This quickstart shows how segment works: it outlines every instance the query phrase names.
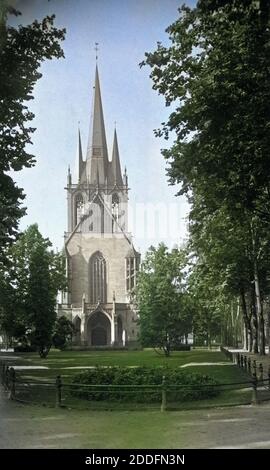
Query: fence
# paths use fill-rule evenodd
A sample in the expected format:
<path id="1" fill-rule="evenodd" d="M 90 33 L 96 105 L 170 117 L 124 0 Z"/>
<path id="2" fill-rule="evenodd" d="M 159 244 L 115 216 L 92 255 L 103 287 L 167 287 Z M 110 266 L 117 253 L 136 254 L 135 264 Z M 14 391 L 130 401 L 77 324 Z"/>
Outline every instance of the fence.
<path id="1" fill-rule="evenodd" d="M 224 355 L 228 358 L 233 361 L 233 353 L 227 349 L 222 346 L 220 346 L 220 351 L 223 352 Z"/>
<path id="2" fill-rule="evenodd" d="M 252 383 L 256 390 L 259 388 L 263 391 L 268 392 L 270 391 L 270 364 L 263 368 L 263 363 L 261 362 L 258 363 L 255 359 L 252 360 L 250 356 L 242 353 L 229 351 L 229 350 L 221 346 L 220 349 L 230 360 L 240 368 L 244 370 L 247 374 L 251 376 Z M 264 393 L 266 399 L 269 399 L 268 393 Z M 254 401 L 258 401 L 258 396 Z"/>
<path id="3" fill-rule="evenodd" d="M 264 369 L 262 361 L 258 364 L 255 359 L 252 360 L 250 356 L 242 353 L 229 351 L 229 350 L 221 346 L 220 349 L 231 361 L 239 367 L 243 369 L 250 375 L 261 383 L 267 381 L 270 388 L 270 363 L 267 367 L 267 369 Z M 263 376 L 267 376 L 266 380 Z"/>
<path id="4" fill-rule="evenodd" d="M 124 403 L 126 409 L 138 408 L 143 400 L 146 408 L 158 408 L 162 411 L 179 408 L 179 400 L 175 399 L 178 393 L 182 396 L 191 392 L 197 396 L 208 394 L 209 398 L 217 396 L 221 392 L 242 390 L 246 395 L 246 404 L 256 404 L 265 399 L 270 399 L 270 369 L 268 373 L 268 378 L 264 380 L 262 367 L 253 364 L 253 371 L 251 371 L 251 362 L 243 357 L 236 355 L 237 364 L 252 373 L 251 379 L 239 382 L 218 384 L 183 385 L 179 384 L 172 385 L 167 383 L 165 375 L 161 384 L 145 385 L 99 385 L 77 384 L 65 382 L 59 374 L 54 380 L 45 379 L 41 381 L 27 380 L 17 371 L 12 367 L 4 363 L 1 364 L 1 381 L 11 400 L 15 400 L 28 403 L 35 403 L 50 406 L 74 408 L 84 407 L 98 409 L 116 409 L 123 408 Z M 88 401 L 77 397 L 81 394 L 93 397 Z M 134 396 L 141 395 L 142 400 L 133 401 Z M 261 394 L 261 389 L 268 392 L 266 398 Z M 151 395 L 155 403 L 149 403 L 147 399 Z M 119 402 L 119 396 L 124 397 L 123 404 Z M 200 407 L 197 397 L 196 402 L 196 408 Z M 97 400 L 97 397 L 110 397 Z"/>

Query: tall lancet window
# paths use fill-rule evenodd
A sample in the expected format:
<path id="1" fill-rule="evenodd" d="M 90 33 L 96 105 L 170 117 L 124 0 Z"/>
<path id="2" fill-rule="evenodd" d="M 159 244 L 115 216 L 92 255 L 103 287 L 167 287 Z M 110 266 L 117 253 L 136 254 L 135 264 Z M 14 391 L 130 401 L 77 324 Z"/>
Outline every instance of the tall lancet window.
<path id="1" fill-rule="evenodd" d="M 112 197 L 112 213 L 113 217 L 112 228 L 112 232 L 118 231 L 117 230 L 117 224 L 119 217 L 119 198 L 117 194 L 115 192 Z"/>
<path id="2" fill-rule="evenodd" d="M 98 252 L 94 253 L 90 259 L 89 270 L 90 292 L 90 302 L 95 304 L 96 302 L 106 303 L 107 299 L 107 293 L 106 270 L 106 262 L 102 254 L 103 253 Z"/>
<path id="3" fill-rule="evenodd" d="M 75 198 L 75 225 L 77 225 L 81 218 L 83 213 L 83 198 L 81 194 L 77 194 Z"/>

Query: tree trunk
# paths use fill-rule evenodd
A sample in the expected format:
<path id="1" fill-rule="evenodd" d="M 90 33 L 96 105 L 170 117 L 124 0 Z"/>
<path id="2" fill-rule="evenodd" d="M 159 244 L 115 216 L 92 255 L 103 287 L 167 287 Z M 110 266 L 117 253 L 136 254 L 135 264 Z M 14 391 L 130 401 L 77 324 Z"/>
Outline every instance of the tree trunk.
<path id="1" fill-rule="evenodd" d="M 261 298 L 259 281 L 257 261 L 255 257 L 254 264 L 254 282 L 255 286 L 256 304 L 258 320 L 259 340 L 259 354 L 264 356 L 265 352 L 265 335 L 264 324 L 263 311 Z"/>
<path id="2" fill-rule="evenodd" d="M 252 317 L 253 333 L 252 352 L 256 354 L 258 353 L 258 322 L 256 310 L 254 305 L 250 308 L 252 308 Z"/>
<path id="3" fill-rule="evenodd" d="M 234 349 L 236 346 L 236 335 L 234 321 L 234 304 L 232 300 L 230 308 L 230 317 L 231 335 L 230 344 Z"/>
<path id="4" fill-rule="evenodd" d="M 251 302 L 250 306 L 251 318 L 253 335 L 252 348 L 252 352 L 256 354 L 258 353 L 258 321 L 256 309 L 256 302 L 254 288 L 251 288 L 251 293 L 250 291 L 251 297 Z"/>
<path id="5" fill-rule="evenodd" d="M 169 340 L 168 342 L 167 340 L 163 347 L 163 351 L 164 351 L 166 357 L 169 357 L 170 355 L 171 349 Z"/>
<path id="6" fill-rule="evenodd" d="M 251 352 L 252 352 L 253 337 L 253 333 L 252 329 L 251 320 L 249 316 L 248 319 L 248 351 Z"/>
<path id="7" fill-rule="evenodd" d="M 268 348 L 268 354 L 270 357 L 270 310 L 268 310 L 267 321 L 267 328 L 266 333 Z"/>
<path id="8" fill-rule="evenodd" d="M 240 295 L 241 299 L 242 307 L 243 318 L 245 331 L 245 343 L 244 348 L 249 351 L 251 352 L 252 350 L 252 345 L 253 339 L 251 322 L 248 313 L 245 295 L 245 293 L 243 287 L 240 291 Z"/>
<path id="9" fill-rule="evenodd" d="M 245 350 L 248 350 L 248 331 L 247 326 L 244 320 L 243 325 L 243 346 Z"/>
<path id="10" fill-rule="evenodd" d="M 208 349 L 212 350 L 211 349 L 212 347 L 212 343 L 211 332 L 209 328 L 208 333 Z"/>

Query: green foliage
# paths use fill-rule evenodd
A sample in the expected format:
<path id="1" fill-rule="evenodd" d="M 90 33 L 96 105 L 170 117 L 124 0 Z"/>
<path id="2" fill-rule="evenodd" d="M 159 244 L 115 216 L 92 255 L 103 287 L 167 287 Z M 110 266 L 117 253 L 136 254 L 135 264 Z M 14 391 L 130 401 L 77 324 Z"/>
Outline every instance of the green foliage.
<path id="1" fill-rule="evenodd" d="M 137 367 L 133 368 L 115 367 L 106 368 L 98 367 L 93 369 L 73 376 L 72 381 L 73 384 L 92 385 L 100 385 L 99 389 L 76 386 L 73 390 L 73 395 L 80 398 L 91 400 L 129 401 L 142 403 L 145 402 L 161 402 L 161 389 L 153 387 L 146 390 L 144 388 L 138 389 L 133 389 L 132 386 L 141 385 L 150 386 L 150 385 L 159 387 L 162 383 L 163 376 L 166 376 L 166 385 L 185 385 L 186 387 L 175 389 L 169 389 L 170 401 L 184 401 L 215 397 L 218 393 L 217 387 L 210 387 L 218 382 L 206 375 L 184 372 L 177 369 L 160 367 Z M 106 388 L 101 385 L 115 386 Z M 123 386 L 127 386 L 124 390 Z"/>
<path id="2" fill-rule="evenodd" d="M 15 308 L 15 292 L 13 287 L 11 281 L 10 271 L 7 271 L 0 263 L 0 319 L 1 331 L 5 333 L 7 343 L 7 347 L 11 345 L 11 339 L 13 336 L 20 337 L 24 335 L 25 329 L 23 324 L 20 318 L 20 314 L 16 319 Z"/>
<path id="3" fill-rule="evenodd" d="M 18 221 L 25 213 L 25 208 L 21 204 L 25 196 L 22 189 L 17 187 L 10 174 L 10 170 L 18 171 L 26 167 L 31 167 L 35 160 L 33 155 L 27 152 L 31 142 L 31 135 L 35 129 L 27 124 L 34 119 L 34 114 L 29 110 L 27 103 L 33 99 L 33 88 L 42 75 L 39 70 L 41 63 L 47 59 L 60 58 L 64 55 L 59 43 L 64 39 L 65 30 L 54 28 L 54 16 L 44 18 L 41 22 L 35 20 L 31 25 L 14 27 L 7 25 L 7 13 L 19 15 L 16 10 L 6 7 L 5 2 L 1 2 L 0 21 L 0 147 L 0 261 L 6 261 L 6 249 L 14 240 L 18 232 Z"/>
<path id="4" fill-rule="evenodd" d="M 228 298 L 224 295 L 223 291 L 217 283 L 216 285 L 216 280 L 208 265 L 204 264 L 197 260 L 189 277 L 189 294 L 191 297 L 191 301 L 193 304 L 193 316 L 192 320 L 193 324 L 193 329 L 195 344 L 200 345 L 206 344 L 209 348 L 213 345 L 213 340 L 220 342 L 222 319 L 228 307 Z"/>
<path id="5" fill-rule="evenodd" d="M 226 208 L 221 206 L 219 210 L 214 212 L 207 211 L 202 203 L 201 198 L 193 197 L 193 207 L 191 212 L 190 235 L 190 249 L 195 259 L 193 270 L 191 277 L 192 289 L 199 306 L 204 300 L 209 313 L 212 304 L 215 311 L 224 312 L 220 317 L 224 334 L 223 339 L 227 344 L 236 346 L 239 335 L 239 329 L 228 336 L 224 328 L 224 323 L 231 323 L 233 310 L 237 310 L 237 304 L 242 306 L 243 321 L 246 332 L 246 342 L 245 347 L 251 350 L 253 345 L 254 352 L 257 352 L 256 340 L 257 307 L 255 303 L 254 276 L 254 263 L 257 262 L 258 279 L 260 287 L 261 301 L 265 303 L 269 294 L 269 263 L 270 247 L 268 230 L 258 218 L 253 218 L 252 226 L 244 214 L 234 219 Z"/>
<path id="6" fill-rule="evenodd" d="M 195 8 L 190 8 L 184 5 L 179 10 L 179 19 L 167 29 L 171 42 L 168 48 L 159 43 L 156 52 L 146 54 L 146 62 L 152 69 L 151 76 L 156 90 L 165 96 L 166 104 L 175 103 L 176 107 L 158 134 L 167 137 L 172 130 L 176 133 L 176 140 L 171 149 L 164 151 L 164 155 L 170 162 L 169 174 L 173 182 L 182 183 L 181 193 L 187 193 L 191 190 L 204 195 L 204 203 L 209 207 L 216 208 L 221 204 L 238 213 L 244 210 L 263 218 L 270 217 L 269 188 L 269 152 L 270 142 L 269 119 L 270 83 L 269 77 L 270 39 L 269 17 L 270 7 L 269 2 L 255 2 L 251 0 L 228 0 L 223 2 L 199 1 Z"/>
<path id="7" fill-rule="evenodd" d="M 184 271 L 186 260 L 184 250 L 173 249 L 170 253 L 164 244 L 160 244 L 158 248 L 151 247 L 147 252 L 138 277 L 136 291 L 136 299 L 139 311 L 140 337 L 143 346 L 161 348 L 168 355 L 172 347 L 175 342 L 179 343 L 179 339 L 191 331 L 191 314 L 189 306 L 189 300 L 185 290 L 185 275 Z"/>
<path id="8" fill-rule="evenodd" d="M 53 346 L 58 349 L 64 350 L 71 342 L 72 340 L 72 336 L 75 332 L 75 328 L 72 322 L 62 315 L 61 317 L 57 319 L 55 323 L 54 328 L 52 339 Z"/>
<path id="9" fill-rule="evenodd" d="M 167 48 L 159 42 L 156 51 L 146 54 L 146 60 L 142 63 L 150 66 L 154 89 L 165 97 L 166 105 L 175 107 L 168 119 L 155 134 L 167 138 L 172 134 L 174 139 L 173 145 L 162 152 L 168 163 L 168 173 L 171 184 L 181 183 L 180 194 L 185 194 L 191 204 L 190 222 L 191 248 L 195 272 L 191 280 L 195 303 L 197 307 L 194 328 L 205 332 L 222 322 L 221 311 L 228 317 L 228 307 L 235 305 L 240 298 L 248 347 L 256 352 L 258 347 L 262 355 L 265 351 L 263 303 L 269 299 L 269 266 L 270 240 L 269 235 L 270 205 L 269 190 L 270 186 L 269 165 L 270 132 L 269 117 L 270 87 L 270 5 L 269 1 L 237 0 L 200 0 L 193 9 L 184 5 L 179 9 L 179 17 L 167 30 L 171 44 Z"/>
<path id="10" fill-rule="evenodd" d="M 48 238 L 43 238 L 36 224 L 30 226 L 19 238 L 10 250 L 10 264 L 11 264 L 9 276 L 6 276 L 6 288 L 9 292 L 6 296 L 6 302 L 2 309 L 2 313 L 0 319 L 2 328 L 8 336 L 17 339 L 25 345 L 29 344 L 35 347 L 38 351 L 41 357 L 45 357 L 48 353 L 52 342 L 52 332 L 56 317 L 55 310 L 57 291 L 65 288 L 66 283 L 64 262 L 61 255 L 50 250 L 51 244 Z M 9 308 L 11 300 L 13 301 L 12 308 Z"/>

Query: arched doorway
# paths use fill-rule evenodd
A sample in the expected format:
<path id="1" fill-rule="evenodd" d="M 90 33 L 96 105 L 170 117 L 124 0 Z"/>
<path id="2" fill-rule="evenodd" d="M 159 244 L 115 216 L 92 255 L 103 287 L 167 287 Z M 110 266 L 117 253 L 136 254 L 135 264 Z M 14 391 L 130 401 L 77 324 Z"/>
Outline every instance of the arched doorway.
<path id="1" fill-rule="evenodd" d="M 78 317 L 76 317 L 73 323 L 75 328 L 74 337 L 73 335 L 74 342 L 75 344 L 80 345 L 81 341 L 81 319 Z"/>
<path id="2" fill-rule="evenodd" d="M 100 312 L 96 312 L 89 318 L 87 326 L 87 339 L 88 345 L 93 346 L 105 346 L 111 344 L 111 324 L 109 319 L 104 313 L 99 311 Z"/>

